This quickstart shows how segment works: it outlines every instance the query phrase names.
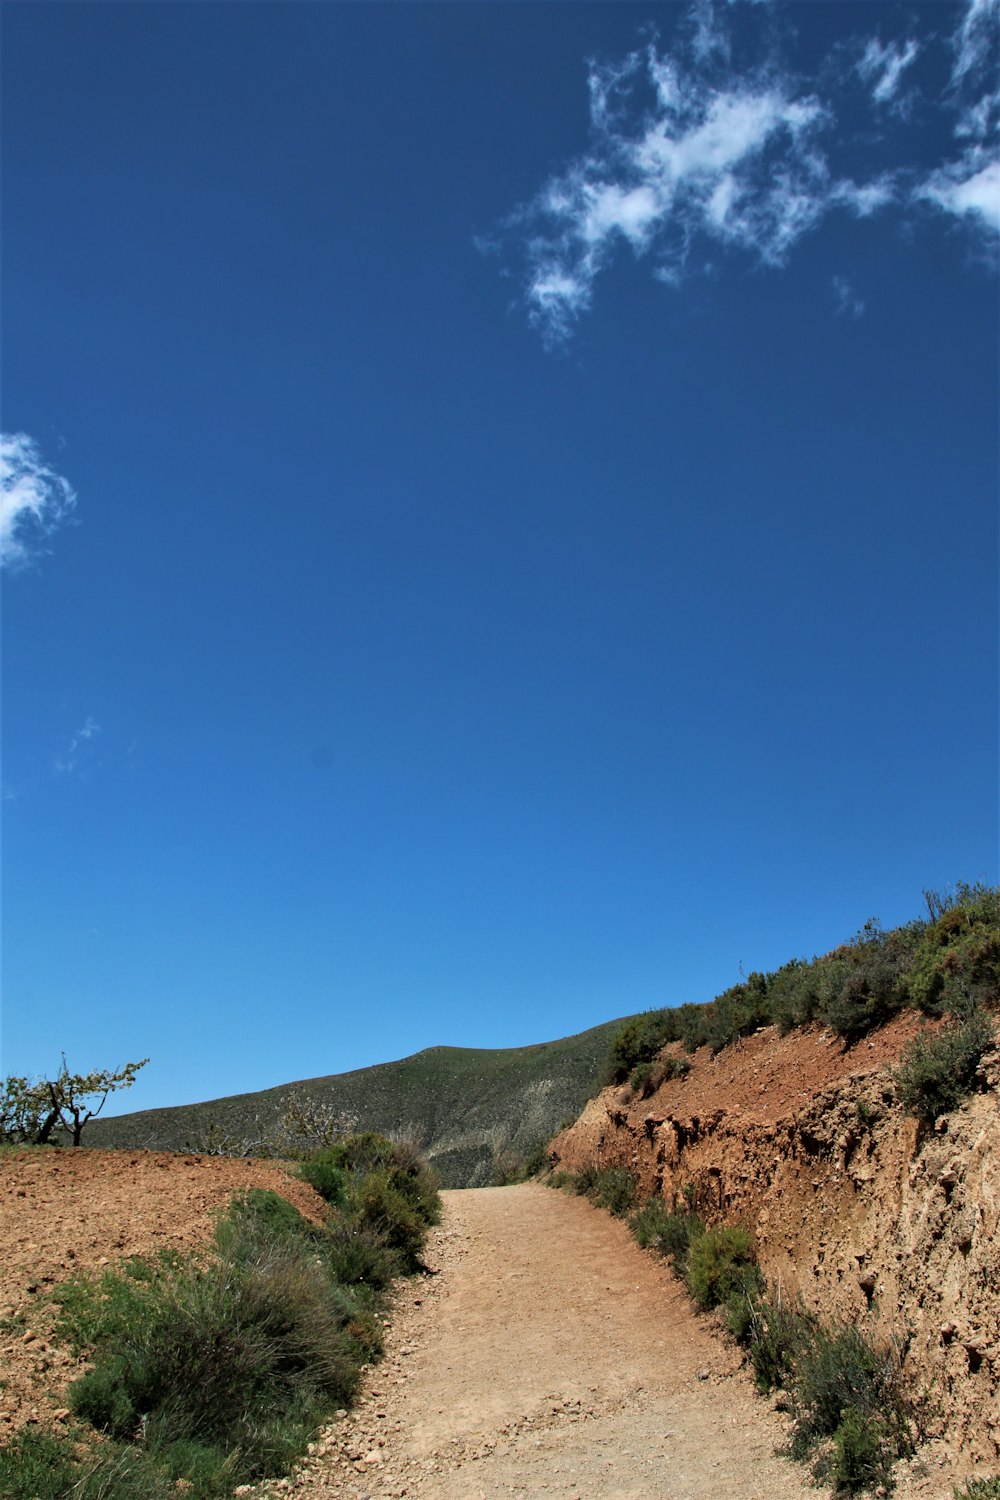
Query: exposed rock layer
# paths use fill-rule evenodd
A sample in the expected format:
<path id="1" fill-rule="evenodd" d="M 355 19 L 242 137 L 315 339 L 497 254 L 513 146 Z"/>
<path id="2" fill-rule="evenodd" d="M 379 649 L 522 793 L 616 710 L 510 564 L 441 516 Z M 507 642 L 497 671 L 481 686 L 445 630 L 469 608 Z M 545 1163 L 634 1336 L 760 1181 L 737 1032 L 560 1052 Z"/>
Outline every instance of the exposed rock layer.
<path id="1" fill-rule="evenodd" d="M 900 1339 L 910 1391 L 924 1394 L 926 1430 L 984 1464 L 995 1464 L 1000 1453 L 1000 1280 L 997 1267 L 1000 1184 L 1000 1117 L 997 1106 L 1000 1055 L 984 1059 L 981 1092 L 925 1132 L 897 1104 L 890 1067 L 921 1022 L 907 1014 L 853 1049 L 817 1026 L 781 1037 L 770 1027 L 712 1057 L 706 1048 L 694 1056 L 688 1076 L 665 1083 L 648 1099 L 633 1097 L 630 1088 L 605 1090 L 552 1145 L 559 1166 L 577 1171 L 587 1164 L 626 1167 L 638 1176 L 643 1198 L 658 1195 L 682 1205 L 686 1196 L 709 1221 L 742 1222 L 754 1231 L 761 1265 L 770 1282 L 828 1320 L 869 1320 L 881 1335 Z"/>

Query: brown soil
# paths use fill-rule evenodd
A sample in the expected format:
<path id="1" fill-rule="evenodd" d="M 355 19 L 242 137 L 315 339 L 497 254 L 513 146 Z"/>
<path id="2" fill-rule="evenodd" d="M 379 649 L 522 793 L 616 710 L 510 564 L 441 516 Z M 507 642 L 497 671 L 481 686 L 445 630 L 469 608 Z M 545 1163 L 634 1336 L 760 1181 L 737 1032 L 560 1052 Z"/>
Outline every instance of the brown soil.
<path id="1" fill-rule="evenodd" d="M 889 1069 L 923 1021 L 907 1013 L 853 1048 L 819 1025 L 781 1037 L 770 1027 L 713 1057 L 702 1048 L 685 1078 L 667 1081 L 645 1100 L 625 1088 L 605 1090 L 552 1145 L 559 1165 L 575 1172 L 586 1166 L 626 1168 L 638 1178 L 643 1197 L 660 1196 L 669 1204 L 689 1198 L 709 1222 L 740 1222 L 751 1228 L 766 1277 L 828 1322 L 861 1322 L 878 1340 L 896 1339 L 905 1350 L 904 1373 L 909 1391 L 923 1394 L 924 1458 L 949 1478 L 1000 1471 L 1000 1287 L 996 1274 L 996 1247 L 1000 1233 L 1000 1052 L 983 1058 L 979 1091 L 926 1132 L 900 1108 Z"/>
<path id="2" fill-rule="evenodd" d="M 74 1360 L 52 1342 L 53 1307 L 48 1294 L 53 1285 L 80 1270 L 95 1271 L 127 1256 L 155 1253 L 160 1247 L 186 1251 L 208 1243 L 213 1231 L 213 1214 L 226 1206 L 234 1193 L 252 1187 L 275 1189 L 308 1216 L 320 1221 L 324 1204 L 307 1184 L 293 1179 L 283 1164 L 145 1152 L 111 1152 L 65 1149 L 0 1152 L 0 1370 L 0 1440 L 27 1420 L 47 1422 L 63 1408 L 66 1386 L 78 1372 Z"/>
<path id="3" fill-rule="evenodd" d="M 759 1396 L 711 1318 L 698 1318 L 663 1260 L 639 1250 L 623 1225 L 579 1199 L 533 1185 L 445 1193 L 445 1219 L 427 1251 L 433 1272 L 400 1286 L 384 1361 L 372 1370 L 356 1413 L 343 1413 L 320 1435 L 300 1473 L 257 1491 L 262 1496 L 297 1491 L 312 1500 L 404 1495 L 419 1500 L 476 1500 L 544 1494 L 570 1500 L 805 1500 L 814 1493 L 806 1470 L 774 1456 L 787 1435 L 787 1419 Z M 837 1277 L 838 1236 L 852 1238 L 853 1267 L 873 1265 L 887 1307 L 927 1305 L 926 1329 L 938 1330 L 942 1307 L 959 1307 L 943 1349 L 950 1376 L 940 1390 L 956 1412 L 996 1409 L 990 1277 L 1000 1196 L 993 1187 L 995 1097 L 981 1095 L 917 1152 L 912 1122 L 875 1120 L 872 1149 L 837 1147 L 860 1098 L 878 1113 L 882 1055 L 857 1077 L 808 1077 L 803 1056 L 774 1071 L 787 1091 L 785 1115 L 752 1089 L 753 1070 L 769 1070 L 756 1037 L 726 1061 L 729 1084 L 740 1082 L 740 1129 L 726 1130 L 734 1098 L 706 1112 L 691 1078 L 629 1108 L 614 1094 L 591 1106 L 564 1150 L 633 1165 L 648 1186 L 689 1168 L 698 1182 L 747 1206 L 754 1201 L 748 1179 L 756 1172 L 762 1246 L 797 1267 L 805 1244 L 815 1251 L 807 1279 L 864 1302 L 856 1277 Z M 38 1151 L 0 1154 L 0 1362 L 0 1441 L 24 1420 L 58 1421 L 76 1365 L 53 1341 L 50 1287 L 79 1268 L 96 1269 L 129 1255 L 207 1245 L 214 1215 L 241 1187 L 273 1187 L 313 1218 L 322 1212 L 319 1200 L 281 1164 L 138 1152 Z M 953 1481 L 987 1465 L 984 1450 L 952 1436 L 924 1447 L 916 1464 L 902 1465 L 897 1500 L 951 1500 Z M 664 1092 L 687 1089 L 687 1110 L 666 1108 Z M 836 1056 L 822 1036 L 812 1037 L 813 1057 Z M 910 1237 L 905 1258 L 898 1249 L 901 1223 Z M 961 1231 L 938 1208 L 954 1204 Z M 789 1227 L 808 1217 L 797 1246 Z M 814 1145 L 798 1160 L 804 1130 Z M 678 1148 L 673 1124 L 688 1132 Z"/>

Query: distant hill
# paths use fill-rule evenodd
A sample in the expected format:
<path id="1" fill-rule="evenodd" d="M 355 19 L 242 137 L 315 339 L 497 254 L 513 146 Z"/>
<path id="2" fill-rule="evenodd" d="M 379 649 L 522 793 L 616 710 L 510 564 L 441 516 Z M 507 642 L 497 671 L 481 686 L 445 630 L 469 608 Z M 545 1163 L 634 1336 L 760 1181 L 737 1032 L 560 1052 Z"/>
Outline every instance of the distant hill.
<path id="1" fill-rule="evenodd" d="M 88 1146 L 175 1150 L 206 1143 L 214 1136 L 250 1142 L 266 1137 L 280 1122 L 292 1090 L 348 1117 L 358 1127 L 416 1139 L 446 1187 L 485 1185 L 576 1115 L 601 1084 L 611 1037 L 623 1021 L 613 1021 L 557 1041 L 510 1049 L 471 1049 L 437 1046 L 398 1061 L 191 1105 L 137 1112 L 91 1122 L 85 1140 Z"/>

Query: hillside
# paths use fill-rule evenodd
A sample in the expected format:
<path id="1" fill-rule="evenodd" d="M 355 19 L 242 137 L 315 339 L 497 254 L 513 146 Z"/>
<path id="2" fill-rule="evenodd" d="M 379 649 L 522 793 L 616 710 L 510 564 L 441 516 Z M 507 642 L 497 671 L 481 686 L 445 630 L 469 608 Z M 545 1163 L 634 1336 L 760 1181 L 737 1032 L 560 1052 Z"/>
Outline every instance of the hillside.
<path id="1" fill-rule="evenodd" d="M 939 1441 L 945 1466 L 958 1455 L 994 1467 L 1000 1457 L 1000 1304 L 995 1273 L 995 1245 L 1000 1226 L 1000 1122 L 995 1101 L 1000 1075 L 1000 889 L 962 883 L 947 893 L 925 892 L 927 915 L 887 932 L 871 920 L 851 941 L 814 960 L 793 960 L 771 974 L 754 973 L 706 1005 L 649 1014 L 621 1029 L 611 1046 L 614 1080 L 550 1146 L 552 1161 L 579 1180 L 619 1179 L 668 1220 L 692 1211 L 713 1229 L 732 1226 L 745 1234 L 778 1307 L 795 1308 L 829 1328 L 864 1328 L 877 1343 L 897 1349 L 904 1383 L 920 1408 L 920 1435 Z"/>
<path id="2" fill-rule="evenodd" d="M 640 1197 L 690 1204 L 710 1223 L 740 1223 L 752 1231 L 760 1267 L 793 1305 L 798 1299 L 827 1322 L 867 1323 L 900 1341 L 909 1389 L 926 1392 L 925 1429 L 935 1463 L 950 1471 L 957 1462 L 995 1466 L 1000 1456 L 1000 1409 L 996 1381 L 1000 1360 L 1000 1302 L 994 1270 L 998 1232 L 1000 1131 L 995 1092 L 1000 1076 L 1000 1051 L 993 1047 L 981 1060 L 977 1092 L 925 1129 L 899 1103 L 891 1069 L 926 1023 L 911 1010 L 852 1045 L 817 1023 L 783 1035 L 770 1026 L 713 1054 L 707 1045 L 689 1057 L 689 1071 L 644 1093 L 626 1084 L 605 1089 L 552 1144 L 553 1160 L 565 1170 L 623 1168 L 638 1181 Z M 675 1043 L 664 1055 L 680 1055 Z"/>
<path id="3" fill-rule="evenodd" d="M 252 1156 L 276 1129 L 293 1092 L 348 1118 L 355 1127 L 415 1139 L 447 1188 L 488 1184 L 577 1114 L 599 1086 L 611 1038 L 623 1023 L 618 1019 L 557 1041 L 510 1049 L 470 1049 L 436 1046 L 394 1062 L 185 1106 L 136 1112 L 92 1122 L 84 1141 L 92 1147 L 167 1150 L 206 1148 L 211 1141 L 223 1141 Z"/>

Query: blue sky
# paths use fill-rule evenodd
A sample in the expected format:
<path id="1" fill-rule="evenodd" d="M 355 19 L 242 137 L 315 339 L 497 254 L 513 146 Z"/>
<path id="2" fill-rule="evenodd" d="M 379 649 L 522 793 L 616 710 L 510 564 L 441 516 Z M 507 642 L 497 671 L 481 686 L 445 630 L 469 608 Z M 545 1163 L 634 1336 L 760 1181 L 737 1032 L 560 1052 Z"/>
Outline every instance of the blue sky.
<path id="1" fill-rule="evenodd" d="M 120 1108 L 180 1103 L 384 1061 L 436 1043 L 501 1047 L 554 1038 L 640 1008 L 709 997 L 747 972 L 826 950 L 876 915 L 886 926 L 919 913 L 922 888 L 997 875 L 998 4 L 764 4 L 4 5 L 3 1073 L 151 1062 Z"/>

